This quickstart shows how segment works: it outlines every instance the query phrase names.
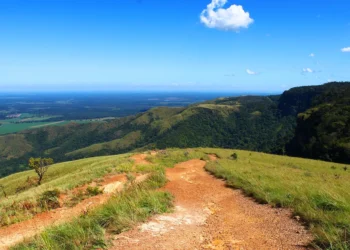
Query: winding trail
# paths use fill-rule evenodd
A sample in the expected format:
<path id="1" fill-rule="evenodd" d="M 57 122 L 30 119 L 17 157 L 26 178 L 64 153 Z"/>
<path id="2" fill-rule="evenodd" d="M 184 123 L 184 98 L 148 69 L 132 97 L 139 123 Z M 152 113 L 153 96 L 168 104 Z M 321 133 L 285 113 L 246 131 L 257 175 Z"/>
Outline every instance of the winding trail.
<path id="1" fill-rule="evenodd" d="M 163 189 L 172 193 L 175 198 L 175 210 L 171 213 L 154 216 L 151 220 L 127 232 L 114 236 L 112 250 L 123 249 L 141 250 L 154 249 L 236 249 L 242 250 L 251 249 L 306 249 L 308 244 L 312 240 L 312 236 L 296 220 L 292 219 L 292 214 L 290 210 L 272 208 L 267 205 L 258 204 L 251 199 L 243 195 L 241 191 L 231 189 L 226 187 L 224 181 L 217 179 L 206 172 L 204 167 L 207 162 L 195 159 L 178 164 L 172 169 L 167 169 L 167 177 L 169 181 Z M 215 161 L 215 156 L 211 154 L 210 159 Z"/>

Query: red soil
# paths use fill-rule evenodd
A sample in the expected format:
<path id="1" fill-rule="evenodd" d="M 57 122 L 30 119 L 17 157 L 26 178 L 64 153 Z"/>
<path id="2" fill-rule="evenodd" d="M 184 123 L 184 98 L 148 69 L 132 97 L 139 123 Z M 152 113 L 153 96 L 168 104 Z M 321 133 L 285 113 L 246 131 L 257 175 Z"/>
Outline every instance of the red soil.
<path id="1" fill-rule="evenodd" d="M 305 249 L 313 237 L 296 220 L 292 219 L 292 214 L 290 210 L 272 208 L 267 205 L 261 205 L 243 195 L 241 191 L 227 188 L 224 182 L 213 177 L 204 170 L 205 162 L 198 160 L 191 160 L 177 165 L 172 169 L 167 169 L 167 176 L 169 181 L 163 189 L 172 193 L 175 198 L 175 212 L 156 216 L 146 223 L 142 224 L 130 231 L 117 235 L 113 241 L 114 246 L 110 249 L 151 249 L 246 249 Z"/>

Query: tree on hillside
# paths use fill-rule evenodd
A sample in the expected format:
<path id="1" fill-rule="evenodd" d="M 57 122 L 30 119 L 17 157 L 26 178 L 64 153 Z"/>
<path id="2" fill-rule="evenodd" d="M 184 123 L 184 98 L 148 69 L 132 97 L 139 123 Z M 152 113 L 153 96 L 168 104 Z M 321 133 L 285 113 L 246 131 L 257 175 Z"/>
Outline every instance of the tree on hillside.
<path id="1" fill-rule="evenodd" d="M 29 160 L 29 167 L 34 170 L 37 174 L 39 178 L 37 184 L 40 185 L 42 180 L 50 165 L 52 165 L 54 162 L 52 158 L 35 158 L 31 157 Z"/>

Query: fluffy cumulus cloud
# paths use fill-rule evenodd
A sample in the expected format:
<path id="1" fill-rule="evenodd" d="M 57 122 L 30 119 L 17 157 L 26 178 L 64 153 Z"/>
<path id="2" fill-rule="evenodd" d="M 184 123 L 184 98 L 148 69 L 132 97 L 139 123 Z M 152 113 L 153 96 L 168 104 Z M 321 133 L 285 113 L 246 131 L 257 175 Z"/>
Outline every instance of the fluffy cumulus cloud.
<path id="1" fill-rule="evenodd" d="M 350 47 L 345 48 L 341 49 L 342 52 L 350 52 Z"/>
<path id="2" fill-rule="evenodd" d="M 249 69 L 246 69 L 247 74 L 252 75 L 257 75 L 258 73 L 253 71 Z"/>
<path id="3" fill-rule="evenodd" d="M 224 6 L 227 2 L 227 0 L 212 0 L 211 4 L 208 4 L 206 9 L 203 10 L 200 16 L 200 19 L 203 24 L 210 28 L 214 28 L 224 30 L 229 30 L 238 31 L 242 28 L 247 28 L 254 20 L 250 16 L 249 12 L 245 12 L 241 5 L 232 5 L 225 9 Z"/>

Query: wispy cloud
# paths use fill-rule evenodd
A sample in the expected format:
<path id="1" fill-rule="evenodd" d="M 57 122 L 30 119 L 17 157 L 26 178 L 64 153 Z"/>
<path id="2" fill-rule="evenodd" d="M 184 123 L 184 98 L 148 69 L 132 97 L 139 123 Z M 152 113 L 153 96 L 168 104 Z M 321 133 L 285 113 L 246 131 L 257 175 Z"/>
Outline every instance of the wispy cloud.
<path id="1" fill-rule="evenodd" d="M 302 73 L 314 73 L 314 71 L 310 68 L 303 68 L 302 71 Z"/>
<path id="2" fill-rule="evenodd" d="M 350 52 L 350 47 L 345 47 L 347 48 L 342 48 L 341 51 L 344 52 Z"/>
<path id="3" fill-rule="evenodd" d="M 256 75 L 260 73 L 256 72 L 255 72 L 249 69 L 246 69 L 247 74 L 252 75 Z"/>
<path id="4" fill-rule="evenodd" d="M 227 2 L 227 0 L 212 0 L 211 4 L 208 4 L 206 9 L 203 10 L 200 16 L 200 19 L 203 24 L 210 28 L 214 28 L 224 30 L 229 30 L 238 31 L 242 28 L 248 28 L 249 25 L 255 21 L 250 17 L 249 12 L 245 12 L 241 5 L 232 5 L 225 9 L 224 6 Z"/>
<path id="5" fill-rule="evenodd" d="M 308 56 L 311 57 L 315 57 L 315 55 L 316 54 L 312 53 Z"/>

